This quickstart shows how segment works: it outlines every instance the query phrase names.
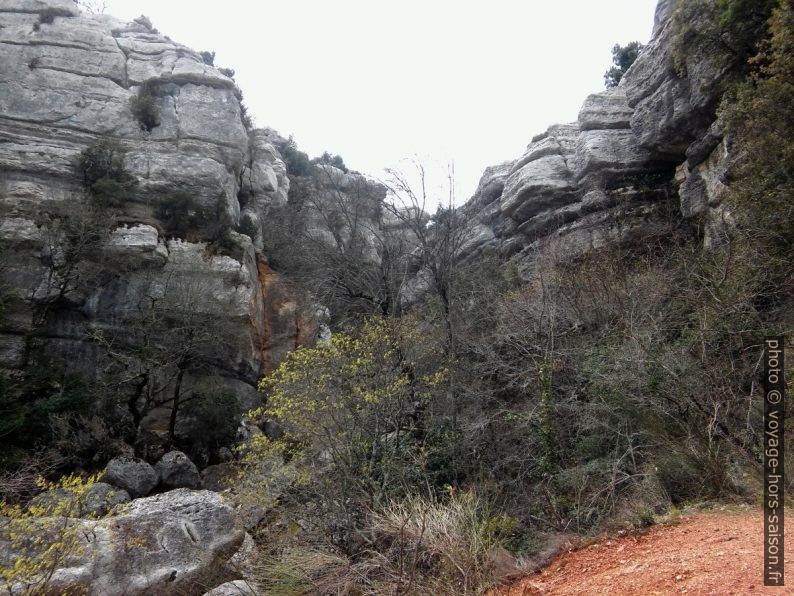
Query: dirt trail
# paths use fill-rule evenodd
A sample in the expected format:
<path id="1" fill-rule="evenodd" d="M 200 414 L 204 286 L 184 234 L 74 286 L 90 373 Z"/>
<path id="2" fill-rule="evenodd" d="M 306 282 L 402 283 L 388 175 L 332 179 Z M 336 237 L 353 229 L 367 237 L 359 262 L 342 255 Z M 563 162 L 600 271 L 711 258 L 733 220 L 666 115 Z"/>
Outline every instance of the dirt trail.
<path id="1" fill-rule="evenodd" d="M 646 533 L 603 538 L 588 546 L 560 555 L 538 573 L 522 580 L 501 592 L 503 596 L 555 595 L 560 594 L 637 595 L 647 596 L 672 594 L 709 595 L 794 594 L 794 540 L 794 518 L 786 525 L 785 538 L 788 555 L 785 560 L 786 587 L 770 588 L 763 586 L 763 512 L 756 510 L 699 513 L 653 527 Z"/>

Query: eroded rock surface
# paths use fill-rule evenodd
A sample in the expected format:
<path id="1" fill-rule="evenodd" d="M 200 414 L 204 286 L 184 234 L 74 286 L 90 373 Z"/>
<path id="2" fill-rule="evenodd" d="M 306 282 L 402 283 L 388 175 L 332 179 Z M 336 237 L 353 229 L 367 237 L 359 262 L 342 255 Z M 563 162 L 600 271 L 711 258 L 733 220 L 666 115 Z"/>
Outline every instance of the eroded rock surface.
<path id="1" fill-rule="evenodd" d="M 48 581 L 46 593 L 82 593 L 106 596 L 116 595 L 171 594 L 202 593 L 201 588 L 225 580 L 218 577 L 218 568 L 235 554 L 242 544 L 245 534 L 231 509 L 217 493 L 180 489 L 150 497 L 134 500 L 113 516 L 97 520 L 73 519 L 70 523 L 75 525 L 80 544 L 59 567 Z M 0 529 L 0 565 L 10 565 L 16 553 Z M 50 532 L 63 527 L 62 523 L 42 524 Z"/>
<path id="2" fill-rule="evenodd" d="M 559 258 L 568 259 L 604 245 L 625 242 L 647 242 L 670 232 L 669 214 L 677 209 L 684 218 L 705 217 L 707 229 L 712 229 L 726 215 L 717 208 L 730 162 L 728 145 L 714 120 L 721 79 L 734 65 L 735 58 L 704 35 L 688 48 L 683 64 L 674 65 L 674 2 L 662 0 L 657 5 L 653 37 L 617 87 L 588 96 L 575 123 L 551 126 L 546 132 L 535 137 L 519 159 L 486 169 L 475 194 L 464 208 L 473 225 L 463 252 L 470 257 L 490 248 L 521 263 L 524 274 L 532 270 L 532 264 L 540 251 L 553 251 Z M 696 30 L 706 30 L 709 16 L 697 15 L 702 21 L 687 23 Z"/>
<path id="3" fill-rule="evenodd" d="M 262 225 L 271 206 L 285 203 L 289 184 L 283 159 L 271 141 L 274 131 L 247 131 L 241 115 L 240 96 L 233 80 L 203 61 L 200 54 L 155 31 L 143 18 L 128 23 L 106 15 L 81 14 L 70 0 L 16 0 L 0 3 L 0 251 L 5 255 L 0 266 L 3 284 L 12 296 L 0 327 L 0 367 L 19 369 L 31 366 L 33 355 L 43 353 L 90 381 L 112 379 L 131 366 L 108 357 L 108 346 L 141 339 L 129 337 L 131 328 L 146 335 L 141 313 L 168 293 L 181 295 L 181 307 L 169 309 L 170 324 L 179 325 L 177 309 L 203 314 L 224 332 L 212 346 L 202 348 L 203 365 L 185 371 L 183 394 L 235 394 L 242 410 L 260 402 L 254 385 L 267 367 L 272 368 L 297 341 L 297 309 L 273 309 L 262 295 L 265 285 L 271 294 L 284 293 L 278 275 L 261 278 Z M 100 226 L 104 240 L 83 253 L 73 268 L 66 262 L 66 225 L 86 225 L 85 191 L 75 166 L 80 152 L 103 139 L 113 140 L 125 151 L 124 164 L 136 183 L 132 192 Z M 131 379 L 113 389 L 131 425 L 165 435 L 174 431 L 168 385 L 177 375 L 165 355 L 162 368 L 141 391 Z M 224 221 L 230 229 L 245 223 L 246 234 L 229 231 L 220 250 L 198 225 L 176 234 L 168 231 L 164 215 L 182 195 L 210 215 L 202 226 Z M 145 86 L 154 96 L 160 123 L 147 132 L 134 117 L 129 102 Z"/>

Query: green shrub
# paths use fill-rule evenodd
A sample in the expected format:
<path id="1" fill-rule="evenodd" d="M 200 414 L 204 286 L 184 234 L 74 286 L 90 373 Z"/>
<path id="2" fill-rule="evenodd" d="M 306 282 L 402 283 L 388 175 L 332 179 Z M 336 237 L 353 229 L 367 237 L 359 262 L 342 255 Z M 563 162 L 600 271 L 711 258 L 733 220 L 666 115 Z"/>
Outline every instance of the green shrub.
<path id="1" fill-rule="evenodd" d="M 750 71 L 748 61 L 760 48 L 767 35 L 766 23 L 774 8 L 778 4 L 778 0 L 678 0 L 672 19 L 674 36 L 671 44 L 672 48 L 673 65 L 679 76 L 686 76 L 686 60 L 693 47 L 700 45 L 707 47 L 713 55 L 712 60 L 717 59 L 726 61 L 733 71 L 734 76 L 725 77 L 726 82 L 735 82 Z"/>
<path id="2" fill-rule="evenodd" d="M 282 144 L 279 148 L 283 159 L 286 165 L 287 173 L 293 176 L 308 176 L 312 173 L 313 169 L 311 161 L 306 153 L 298 150 L 295 141 L 291 135 L 286 143 Z"/>
<path id="3" fill-rule="evenodd" d="M 753 62 L 761 67 L 733 92 L 727 94 L 720 108 L 721 120 L 741 151 L 727 200 L 757 244 L 759 240 L 778 257 L 788 260 L 794 241 L 794 203 L 791 198 L 794 191 L 794 151 L 791 140 L 794 135 L 794 18 L 794 9 L 785 1 L 770 20 L 772 37 L 767 47 Z"/>
<path id="4" fill-rule="evenodd" d="M 616 44 L 612 49 L 612 55 L 613 65 L 604 75 L 605 84 L 607 88 L 617 87 L 625 73 L 634 62 L 642 51 L 644 47 L 641 43 L 635 41 L 623 46 Z"/>
<path id="5" fill-rule="evenodd" d="M 214 65 L 215 53 L 214 51 L 203 51 L 199 53 L 203 62 L 208 65 L 212 66 Z"/>
<path id="6" fill-rule="evenodd" d="M 335 167 L 341 170 L 346 173 L 348 172 L 348 168 L 345 165 L 343 159 L 340 155 L 333 155 L 326 151 L 319 157 L 313 159 L 310 163 L 317 164 L 327 164 Z"/>
<path id="7" fill-rule="evenodd" d="M 160 125 L 160 99 L 155 95 L 153 86 L 149 83 L 144 83 L 139 89 L 137 94 L 130 99 L 129 103 L 132 114 L 139 123 L 141 129 L 149 132 L 154 128 Z"/>
<path id="8" fill-rule="evenodd" d="M 122 205 L 129 197 L 136 185 L 136 179 L 126 170 L 124 161 L 125 151 L 118 141 L 111 139 L 105 138 L 83 150 L 77 159 L 76 168 L 82 179 L 84 188 L 93 202 L 101 207 L 114 207 Z"/>

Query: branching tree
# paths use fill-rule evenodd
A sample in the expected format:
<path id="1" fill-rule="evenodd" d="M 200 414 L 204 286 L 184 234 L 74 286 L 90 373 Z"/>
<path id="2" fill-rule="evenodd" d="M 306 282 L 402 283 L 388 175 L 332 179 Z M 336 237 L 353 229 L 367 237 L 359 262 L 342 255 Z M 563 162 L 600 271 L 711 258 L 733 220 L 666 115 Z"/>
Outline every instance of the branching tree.
<path id="1" fill-rule="evenodd" d="M 186 404 L 200 397 L 193 387 L 185 385 L 186 375 L 221 366 L 223 355 L 235 350 L 236 341 L 226 329 L 217 312 L 207 310 L 206 302 L 209 291 L 205 284 L 189 278 L 187 274 L 173 273 L 162 280 L 152 279 L 134 308 L 124 314 L 111 331 L 96 327 L 89 330 L 89 339 L 102 347 L 107 355 L 108 363 L 102 377 L 108 380 L 108 392 L 126 394 L 126 405 L 136 428 L 156 410 L 168 412 L 166 427 L 169 439 L 173 441 L 179 416 Z"/>
<path id="2" fill-rule="evenodd" d="M 337 322 L 356 316 L 376 314 L 387 317 L 397 314 L 400 308 L 399 294 L 406 277 L 406 256 L 413 247 L 401 228 L 383 221 L 383 199 L 386 191 L 382 186 L 356 175 L 346 175 L 336 168 L 319 165 L 312 168 L 312 175 L 291 178 L 290 202 L 273 221 L 266 234 L 267 251 L 270 259 L 292 279 L 308 290 L 316 301 L 328 307 Z"/>
<path id="3" fill-rule="evenodd" d="M 408 175 L 396 170 L 388 170 L 390 179 L 387 185 L 394 203 L 385 202 L 385 207 L 410 235 L 415 247 L 410 254 L 414 262 L 414 269 L 427 276 L 432 294 L 438 299 L 447 335 L 447 350 L 452 356 L 456 353 L 453 314 L 455 296 L 453 292 L 456 277 L 460 271 L 462 250 L 470 229 L 455 203 L 454 169 L 449 167 L 445 197 L 432 197 L 428 190 L 426 172 L 422 164 L 414 162 L 419 184 L 412 183 Z M 434 216 L 427 216 L 427 210 L 433 203 L 439 205 Z"/>

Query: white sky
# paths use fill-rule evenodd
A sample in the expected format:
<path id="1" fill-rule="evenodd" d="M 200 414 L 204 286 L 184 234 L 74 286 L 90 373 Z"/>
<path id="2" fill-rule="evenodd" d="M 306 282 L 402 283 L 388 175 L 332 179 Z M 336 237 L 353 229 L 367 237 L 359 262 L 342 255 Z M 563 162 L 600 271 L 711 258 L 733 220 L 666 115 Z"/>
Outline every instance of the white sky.
<path id="1" fill-rule="evenodd" d="M 586 95 L 603 89 L 603 72 L 610 66 L 612 45 L 650 38 L 656 0 L 400 0 L 392 2 L 380 0 L 222 0 L 107 0 L 107 13 L 124 19 L 146 14 L 162 33 L 197 50 L 216 50 L 215 65 L 233 68 L 256 126 L 272 126 L 285 136 L 293 134 L 300 148 L 315 157 L 325 150 L 342 155 L 348 167 L 380 178 L 384 167 L 406 167 L 405 158 L 418 157 L 439 179 L 448 162 L 454 162 L 458 203 L 471 197 L 484 167 L 519 157 L 532 137 L 554 123 L 574 121 Z"/>

